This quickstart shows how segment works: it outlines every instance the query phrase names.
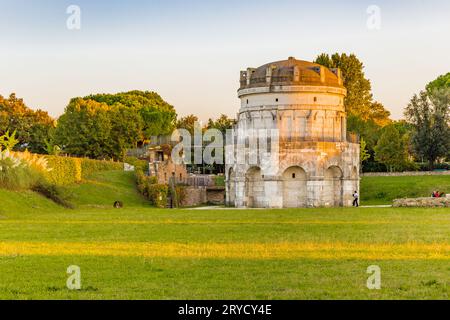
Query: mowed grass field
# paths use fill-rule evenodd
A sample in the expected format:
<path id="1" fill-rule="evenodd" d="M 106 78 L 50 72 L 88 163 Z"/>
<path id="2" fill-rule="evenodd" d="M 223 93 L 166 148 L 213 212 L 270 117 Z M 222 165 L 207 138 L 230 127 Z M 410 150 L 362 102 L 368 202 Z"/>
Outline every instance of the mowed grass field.
<path id="1" fill-rule="evenodd" d="M 336 208 L 271 210 L 165 210 L 152 208 L 135 192 L 132 175 L 120 172 L 109 172 L 97 175 L 85 183 L 71 188 L 76 209 L 64 209 L 31 192 L 18 193 L 0 190 L 0 298 L 5 299 L 448 299 L 450 294 L 450 209 L 364 208 Z M 73 291 L 66 288 L 66 268 L 74 264 L 81 268 L 81 290 Z M 381 290 L 369 290 L 366 285 L 367 267 L 377 264 L 381 269 Z M 124 209 L 111 209 L 114 200 L 124 200 Z"/>
<path id="2" fill-rule="evenodd" d="M 392 200 L 399 198 L 406 198 L 427 197 L 431 196 L 432 192 L 437 190 L 445 193 L 450 194 L 450 175 L 442 175 L 438 176 L 409 176 L 387 177 L 378 176 L 372 177 L 363 177 L 361 181 L 361 200 L 362 204 L 374 205 L 379 204 L 392 204 Z"/>

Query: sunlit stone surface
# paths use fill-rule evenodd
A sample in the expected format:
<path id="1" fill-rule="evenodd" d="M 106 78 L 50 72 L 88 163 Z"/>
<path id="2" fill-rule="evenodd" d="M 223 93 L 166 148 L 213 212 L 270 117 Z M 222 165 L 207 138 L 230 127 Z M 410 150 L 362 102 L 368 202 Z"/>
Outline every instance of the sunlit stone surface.
<path id="1" fill-rule="evenodd" d="M 227 193 L 226 200 L 228 205 L 238 207 L 277 208 L 335 206 L 352 206 L 354 190 L 359 192 L 359 145 L 356 137 L 347 135 L 344 102 L 346 90 L 343 86 L 340 70 L 327 68 L 291 57 L 287 60 L 270 63 L 257 68 L 249 68 L 241 73 L 238 95 L 241 100 L 241 106 L 237 118 L 235 144 L 227 146 L 226 185 Z M 267 146 L 275 140 L 270 138 L 268 144 L 263 138 L 251 138 L 254 131 L 269 133 L 270 129 L 278 129 L 279 135 L 278 145 Z M 262 147 L 271 152 L 271 158 L 255 156 L 261 153 Z"/>

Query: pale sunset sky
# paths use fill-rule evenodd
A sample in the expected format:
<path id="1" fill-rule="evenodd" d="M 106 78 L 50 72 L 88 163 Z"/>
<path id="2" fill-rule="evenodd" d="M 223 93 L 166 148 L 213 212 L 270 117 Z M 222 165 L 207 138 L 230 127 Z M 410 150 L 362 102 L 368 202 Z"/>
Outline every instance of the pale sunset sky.
<path id="1" fill-rule="evenodd" d="M 450 0 L 376 0 L 308 1 L 276 0 L 178 1 L 98 0 L 0 0 L 0 95 L 7 96 L 13 91 L 34 109 L 41 108 L 56 117 L 62 114 L 70 98 L 95 93 L 113 93 L 135 89 L 155 91 L 175 107 L 180 116 L 193 113 L 203 120 L 225 114 L 234 117 L 240 106 L 236 93 L 239 84 L 239 70 L 294 56 L 298 59 L 311 61 L 322 52 L 332 53 L 337 52 L 354 53 L 364 62 L 366 76 L 371 80 L 374 98 L 383 103 L 396 119 L 400 118 L 410 98 L 438 76 L 450 71 Z M 81 30 L 69 30 L 65 24 L 69 15 L 65 11 L 70 4 L 81 8 Z M 369 29 L 367 7 L 374 4 L 381 9 L 380 30 Z"/>

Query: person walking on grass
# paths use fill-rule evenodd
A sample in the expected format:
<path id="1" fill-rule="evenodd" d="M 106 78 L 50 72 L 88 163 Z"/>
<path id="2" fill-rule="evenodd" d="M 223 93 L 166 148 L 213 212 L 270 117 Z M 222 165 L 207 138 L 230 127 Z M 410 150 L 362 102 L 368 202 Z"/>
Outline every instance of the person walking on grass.
<path id="1" fill-rule="evenodd" d="M 359 195 L 357 191 L 355 191 L 353 195 L 354 200 L 353 202 L 353 206 L 355 207 L 359 207 Z"/>

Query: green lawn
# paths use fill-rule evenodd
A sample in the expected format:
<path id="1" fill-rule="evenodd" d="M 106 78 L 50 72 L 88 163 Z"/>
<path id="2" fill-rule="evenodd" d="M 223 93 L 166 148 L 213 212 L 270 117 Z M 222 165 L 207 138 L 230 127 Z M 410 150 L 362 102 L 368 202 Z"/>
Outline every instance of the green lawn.
<path id="1" fill-rule="evenodd" d="M 32 193 L 17 193 L 0 190 L 0 298 L 7 299 L 272 299 L 448 299 L 450 294 L 450 209 L 362 208 L 263 210 L 164 210 L 149 207 L 134 190 L 132 174 L 110 172 L 95 175 L 90 182 L 72 187 L 76 209 L 64 209 Z M 66 270 L 69 265 L 77 265 L 81 267 L 82 291 L 71 291 L 66 288 Z M 368 290 L 366 268 L 371 265 L 379 265 L 382 272 L 382 290 Z M 112 209 L 112 202 L 119 199 L 125 202 L 125 209 Z"/>
<path id="2" fill-rule="evenodd" d="M 443 176 L 411 176 L 389 177 L 363 177 L 361 180 L 361 203 L 370 205 L 377 204 L 392 204 L 392 200 L 399 198 L 430 197 L 433 191 L 438 190 L 446 193 L 450 193 L 450 175 Z"/>

